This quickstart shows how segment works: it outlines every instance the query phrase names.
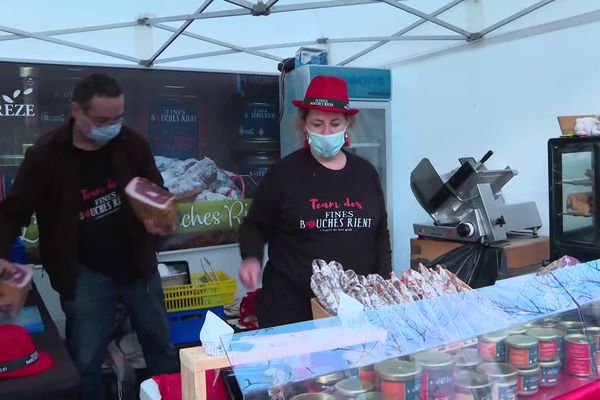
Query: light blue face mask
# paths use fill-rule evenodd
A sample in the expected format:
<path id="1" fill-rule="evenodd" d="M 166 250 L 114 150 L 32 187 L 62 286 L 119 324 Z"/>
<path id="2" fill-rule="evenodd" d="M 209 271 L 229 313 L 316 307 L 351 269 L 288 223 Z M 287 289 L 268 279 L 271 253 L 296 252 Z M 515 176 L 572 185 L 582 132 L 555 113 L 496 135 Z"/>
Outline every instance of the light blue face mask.
<path id="1" fill-rule="evenodd" d="M 339 132 L 331 134 L 322 134 L 311 132 L 307 127 L 308 137 L 308 142 L 312 151 L 317 155 L 323 158 L 331 158 L 339 153 L 345 142 L 345 129 Z"/>
<path id="2" fill-rule="evenodd" d="M 96 142 L 105 143 L 109 141 L 118 135 L 122 127 L 122 121 L 119 121 L 111 125 L 101 126 L 102 127 L 93 126 L 88 135 L 86 136 L 90 139 Z"/>

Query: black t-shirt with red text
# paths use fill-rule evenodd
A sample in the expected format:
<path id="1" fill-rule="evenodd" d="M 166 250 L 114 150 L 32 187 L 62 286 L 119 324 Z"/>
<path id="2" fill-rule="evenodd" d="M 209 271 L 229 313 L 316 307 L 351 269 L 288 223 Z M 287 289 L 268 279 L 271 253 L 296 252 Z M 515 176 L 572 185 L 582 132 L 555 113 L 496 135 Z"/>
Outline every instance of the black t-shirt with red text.
<path id="1" fill-rule="evenodd" d="M 346 166 L 340 170 L 330 170 L 319 163 L 306 148 L 291 154 L 276 164 L 269 170 L 257 189 L 251 208 L 240 230 L 240 248 L 242 257 L 261 257 L 264 244 L 268 242 L 268 263 L 264 270 L 262 292 L 256 303 L 259 320 L 263 325 L 277 325 L 311 319 L 310 298 L 315 296 L 310 287 L 313 259 L 335 260 L 341 263 L 345 269 L 354 269 L 357 274 L 378 273 L 387 279 L 391 270 L 391 250 L 384 197 L 377 172 L 369 162 L 348 152 Z"/>
<path id="2" fill-rule="evenodd" d="M 111 163 L 110 152 L 105 147 L 96 151 L 77 150 L 79 163 L 80 187 L 80 202 L 79 254 L 80 262 L 87 267 L 112 277 L 119 283 L 129 283 L 138 278 L 138 273 L 132 261 L 132 253 L 129 239 L 124 228 L 124 212 L 122 203 L 126 198 L 121 185 L 116 181 L 114 168 Z"/>

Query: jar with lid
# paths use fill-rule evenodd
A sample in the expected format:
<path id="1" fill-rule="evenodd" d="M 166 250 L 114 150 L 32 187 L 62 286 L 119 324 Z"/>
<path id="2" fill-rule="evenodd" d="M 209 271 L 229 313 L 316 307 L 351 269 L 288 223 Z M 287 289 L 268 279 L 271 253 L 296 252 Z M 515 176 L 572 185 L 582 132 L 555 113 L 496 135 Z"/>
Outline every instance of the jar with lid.
<path id="1" fill-rule="evenodd" d="M 485 363 L 478 366 L 478 370 L 486 375 L 492 386 L 492 400 L 515 400 L 517 397 L 517 380 L 518 372 L 516 367 L 505 363 Z"/>
<path id="2" fill-rule="evenodd" d="M 397 399 L 406 400 L 417 400 L 421 390 L 420 380 L 422 368 L 414 362 L 397 359 L 391 359 L 375 364 L 375 370 L 377 378 L 377 385 L 380 391 L 384 394 L 393 396 Z"/>
<path id="3" fill-rule="evenodd" d="M 322 375 L 316 377 L 309 385 L 310 391 L 314 392 L 323 393 L 331 393 L 335 392 L 335 384 L 347 378 L 343 371 L 336 372 Z"/>
<path id="4" fill-rule="evenodd" d="M 560 374 L 561 364 L 560 360 L 555 360 L 551 361 L 540 361 L 538 364 L 540 368 L 540 387 L 550 387 L 555 386 L 559 383 L 560 379 Z"/>
<path id="5" fill-rule="evenodd" d="M 558 330 L 550 328 L 532 328 L 527 331 L 527 335 L 537 338 L 539 342 L 538 349 L 538 361 L 550 361 L 558 359 L 558 354 L 560 338 Z"/>
<path id="6" fill-rule="evenodd" d="M 504 361 L 506 356 L 505 340 L 508 336 L 507 331 L 496 331 L 479 337 L 478 348 L 481 359 L 485 361 Z"/>
<path id="7" fill-rule="evenodd" d="M 518 370 L 518 374 L 517 391 L 518 395 L 523 396 L 531 395 L 536 393 L 539 391 L 540 371 L 540 367 L 536 365 L 534 368 L 520 369 Z"/>
<path id="8" fill-rule="evenodd" d="M 482 362 L 481 358 L 478 355 L 478 349 L 472 348 L 466 348 L 457 351 L 454 356 L 456 369 L 459 370 L 475 370 L 477 366 Z"/>
<path id="9" fill-rule="evenodd" d="M 513 365 L 519 368 L 530 368 L 536 365 L 538 360 L 538 355 L 539 341 L 536 337 L 525 335 L 514 335 L 508 337 L 506 340 L 507 360 L 509 364 Z"/>
<path id="10" fill-rule="evenodd" d="M 480 372 L 470 371 L 458 371 L 455 376 L 454 386 L 455 400 L 492 400 L 491 393 L 492 386 L 486 375 Z"/>
<path id="11" fill-rule="evenodd" d="M 375 374 L 374 364 L 369 364 L 371 365 L 364 366 L 359 368 L 359 377 L 361 380 L 365 380 L 369 382 L 374 385 L 376 385 L 376 372 Z"/>
<path id="12" fill-rule="evenodd" d="M 367 393 L 373 390 L 373 384 L 367 381 L 354 378 L 349 378 L 340 381 L 335 384 L 335 389 L 334 396 L 339 400 L 355 400 L 358 395 L 362 394 Z"/>
<path id="13" fill-rule="evenodd" d="M 422 367 L 421 382 L 421 399 L 426 400 L 443 400 L 452 398 L 454 387 L 454 358 L 450 355 L 442 352 L 434 351 L 425 351 L 415 355 L 415 363 Z"/>

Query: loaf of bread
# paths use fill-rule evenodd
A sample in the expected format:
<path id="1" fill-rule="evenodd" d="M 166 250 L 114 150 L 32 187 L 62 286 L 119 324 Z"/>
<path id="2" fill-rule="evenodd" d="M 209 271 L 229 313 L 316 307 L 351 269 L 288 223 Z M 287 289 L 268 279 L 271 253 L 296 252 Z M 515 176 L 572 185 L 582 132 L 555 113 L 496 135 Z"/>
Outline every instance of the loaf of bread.
<path id="1" fill-rule="evenodd" d="M 162 229 L 166 232 L 171 232 L 175 229 L 177 222 L 177 211 L 173 195 L 167 190 L 144 178 L 136 177 L 129 182 L 125 189 L 131 205 L 139 219 L 143 221 L 147 219 L 152 220 L 156 226 Z"/>
<path id="2" fill-rule="evenodd" d="M 575 215 L 580 215 L 585 216 L 594 214 L 594 197 L 593 193 L 589 192 L 585 192 L 583 193 L 572 193 L 567 196 L 567 202 L 566 207 L 568 212 Z"/>

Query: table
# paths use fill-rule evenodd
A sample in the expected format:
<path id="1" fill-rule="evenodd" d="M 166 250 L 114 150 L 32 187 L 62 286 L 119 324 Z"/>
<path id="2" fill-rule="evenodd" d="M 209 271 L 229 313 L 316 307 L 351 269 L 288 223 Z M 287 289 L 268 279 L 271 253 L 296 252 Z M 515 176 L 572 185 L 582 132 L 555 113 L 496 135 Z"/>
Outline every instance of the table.
<path id="1" fill-rule="evenodd" d="M 491 247 L 497 247 L 503 249 L 506 257 L 507 271 L 499 271 L 499 275 L 498 279 L 535 272 L 542 266 L 543 262 L 549 260 L 549 237 L 540 235 L 535 237 L 530 235 L 520 235 L 512 234 L 507 241 L 490 244 Z M 438 257 L 466 244 L 465 242 L 461 242 L 428 238 L 415 238 L 410 239 L 411 255 L 411 266 L 417 266 L 419 262 L 427 263 Z"/>
<path id="2" fill-rule="evenodd" d="M 52 355 L 55 364 L 48 370 L 40 374 L 28 377 L 7 379 L 0 379 L 0 399 L 18 400 L 23 399 L 42 399 L 46 400 L 57 399 L 77 399 L 80 381 L 79 372 L 71 359 L 54 323 L 51 318 L 49 313 L 34 284 L 24 306 L 37 306 L 44 324 L 44 331 L 31 334 L 37 349 Z"/>

